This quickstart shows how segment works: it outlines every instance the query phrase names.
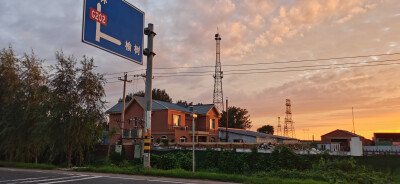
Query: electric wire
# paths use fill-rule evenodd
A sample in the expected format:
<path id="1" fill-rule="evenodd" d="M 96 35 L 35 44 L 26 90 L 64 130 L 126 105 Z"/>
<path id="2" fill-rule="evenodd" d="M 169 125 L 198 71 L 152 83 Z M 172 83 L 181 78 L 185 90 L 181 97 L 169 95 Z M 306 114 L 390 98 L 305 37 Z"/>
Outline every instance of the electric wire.
<path id="1" fill-rule="evenodd" d="M 385 53 L 383 54 L 365 55 L 352 56 L 338 57 L 329 58 L 313 59 L 297 60 L 293 60 L 277 62 L 268 62 L 250 63 L 238 64 L 234 64 L 222 65 L 225 67 L 247 66 L 262 65 L 279 64 L 296 63 L 300 62 L 321 61 L 334 60 L 351 59 L 362 58 L 371 57 L 376 56 L 374 57 L 384 56 L 388 56 L 399 55 L 400 53 L 400 52 L 395 52 L 397 53 Z M 216 67 L 212 65 L 205 65 L 203 66 L 183 67 L 169 67 L 153 68 L 153 70 L 161 70 L 180 69 L 190 69 L 201 68 L 205 68 Z M 105 73 L 102 75 L 115 75 L 125 73 L 123 72 L 115 72 L 117 73 L 113 73 L 107 74 L 109 73 Z M 135 70 L 127 71 L 127 73 L 135 72 L 140 71 L 144 71 L 147 69 L 139 69 Z"/>
<path id="2" fill-rule="evenodd" d="M 324 64 L 318 65 L 313 65 L 293 66 L 285 67 L 265 68 L 250 69 L 234 70 L 230 70 L 224 71 L 224 75 L 235 74 L 245 74 L 243 73 L 229 73 L 232 72 L 239 72 L 258 71 L 274 70 L 293 69 L 305 68 L 326 67 L 330 67 L 327 69 L 334 67 L 341 66 L 345 66 L 351 64 L 358 64 L 362 66 L 370 66 L 365 64 L 377 63 L 386 62 L 399 61 L 400 59 L 390 59 L 388 60 L 381 60 L 362 62 L 341 63 Z M 211 75 L 215 72 L 213 71 L 201 71 L 197 72 L 196 71 L 192 72 L 179 72 L 159 73 L 152 73 L 155 75 L 160 75 L 157 77 L 166 77 L 166 75 L 179 76 L 202 76 Z M 117 79 L 117 77 L 112 77 L 114 78 L 104 78 L 107 79 Z M 301 70 L 289 70 L 292 71 L 303 71 Z M 255 73 L 263 73 L 261 72 L 252 72 Z M 273 71 L 274 73 L 280 71 Z M 134 75 L 128 75 L 131 76 L 136 76 Z M 321 68 L 324 69 L 326 68 Z M 285 72 L 287 71 L 282 71 Z M 205 75 L 200 75 L 203 74 Z"/>
<path id="3" fill-rule="evenodd" d="M 358 64 L 371 63 L 384 62 L 397 61 L 400 59 L 393 59 L 389 60 L 381 60 L 373 61 L 363 62 L 341 63 L 323 64 L 319 65 L 315 65 L 297 66 L 282 67 L 268 68 L 263 68 L 251 69 L 233 70 L 227 70 L 223 71 L 224 73 L 225 74 L 230 72 L 247 71 L 258 71 L 278 69 L 298 68 L 300 68 L 316 67 L 327 66 L 337 66 L 351 64 Z M 153 73 L 154 75 L 167 74 L 187 73 L 214 73 L 214 71 L 201 71 L 197 72 L 195 71 L 193 72 L 181 72 L 157 73 Z"/>
<path id="4" fill-rule="evenodd" d="M 400 63 L 381 63 L 383 64 L 367 65 L 360 65 L 348 66 L 332 68 L 332 67 L 319 68 L 307 69 L 300 69 L 286 70 L 272 71 L 254 72 L 247 72 L 231 73 L 223 74 L 226 75 L 233 75 L 252 74 L 258 74 L 275 73 L 292 72 L 311 71 L 329 69 L 348 68 L 362 67 L 375 66 L 380 66 L 391 65 L 400 64 Z M 181 75 L 177 74 L 179 75 L 164 75 L 156 76 L 160 78 L 167 77 L 172 77 L 185 76 L 189 77 L 194 76 L 209 76 L 213 74 L 208 74 L 188 75 Z"/>
<path id="5" fill-rule="evenodd" d="M 247 66 L 260 65 L 280 64 L 294 63 L 303 62 L 319 61 L 336 60 L 348 59 L 363 58 L 376 56 L 377 57 L 382 56 L 386 56 L 399 55 L 400 53 L 400 52 L 398 53 L 392 53 L 388 54 L 388 53 L 383 54 L 367 55 L 352 56 L 342 57 L 327 58 L 315 59 L 295 60 L 284 61 L 278 62 L 266 62 L 252 63 L 234 64 L 222 65 L 225 67 Z M 205 65 L 204 66 L 184 67 L 173 67 L 155 68 L 152 69 L 156 69 L 165 69 L 163 70 L 170 69 L 191 68 L 203 68 L 214 67 L 216 66 L 208 65 L 209 66 Z"/>

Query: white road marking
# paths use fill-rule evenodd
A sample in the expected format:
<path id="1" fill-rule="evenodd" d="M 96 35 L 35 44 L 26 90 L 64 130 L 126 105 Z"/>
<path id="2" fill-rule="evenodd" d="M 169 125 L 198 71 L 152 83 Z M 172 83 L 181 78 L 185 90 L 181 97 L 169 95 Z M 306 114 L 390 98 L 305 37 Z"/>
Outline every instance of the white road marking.
<path id="1" fill-rule="evenodd" d="M 195 184 L 193 183 L 178 182 L 173 181 L 161 180 L 146 180 L 149 181 L 160 182 L 165 183 L 169 183 L 184 184 Z"/>
<path id="2" fill-rule="evenodd" d="M 143 179 L 131 178 L 121 177 L 117 177 L 105 176 L 106 178 L 119 179 L 133 180 L 142 181 L 148 181 L 152 182 L 150 181 L 165 183 L 169 183 L 184 184 L 196 184 L 194 183 L 188 183 L 175 181 L 161 180 L 155 180 Z"/>
<path id="3" fill-rule="evenodd" d="M 130 178 L 120 177 L 116 177 L 106 176 L 107 178 L 118 179 L 123 179 L 132 180 L 145 181 L 145 179 Z"/>
<path id="4" fill-rule="evenodd" d="M 29 181 L 19 182 L 22 183 L 30 183 L 37 182 L 48 181 L 59 180 L 73 178 L 80 177 L 89 176 L 87 175 L 74 175 L 76 176 L 72 176 L 57 178 L 45 179 L 39 180 L 35 180 Z"/>
<path id="5" fill-rule="evenodd" d="M 103 177 L 101 176 L 91 176 L 93 177 L 79 178 L 80 179 L 65 180 L 57 181 L 45 183 L 40 183 L 42 184 L 46 184 L 61 183 L 75 181 L 85 180 L 99 178 Z"/>
<path id="6" fill-rule="evenodd" d="M 8 180 L 0 181 L 0 183 L 5 182 L 14 182 L 27 180 L 38 179 L 49 178 L 47 177 L 39 177 L 35 178 L 28 178 L 18 179 Z"/>

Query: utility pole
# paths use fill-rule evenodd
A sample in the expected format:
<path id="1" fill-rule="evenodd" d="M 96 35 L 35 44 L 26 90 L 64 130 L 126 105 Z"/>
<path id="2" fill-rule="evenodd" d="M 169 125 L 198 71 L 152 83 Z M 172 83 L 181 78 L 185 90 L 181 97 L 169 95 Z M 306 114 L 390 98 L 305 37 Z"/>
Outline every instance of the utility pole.
<path id="1" fill-rule="evenodd" d="M 124 72 L 124 78 L 119 77 L 118 80 L 120 80 L 124 82 L 123 93 L 123 107 L 121 113 L 121 124 L 120 128 L 121 134 L 120 139 L 121 137 L 121 145 L 123 144 L 122 142 L 123 138 L 124 122 L 125 122 L 124 119 L 125 109 L 126 93 L 126 83 L 128 82 L 132 82 L 132 80 L 127 80 L 127 72 Z M 122 150 L 121 153 L 119 154 L 122 154 Z"/>
<path id="2" fill-rule="evenodd" d="M 229 121 L 228 110 L 228 96 L 226 99 L 226 142 L 228 142 L 228 137 L 229 139 L 228 134 L 228 121 L 229 123 L 228 119 Z"/>
<path id="3" fill-rule="evenodd" d="M 354 119 L 354 115 L 353 106 L 352 109 L 352 116 L 353 128 L 353 132 L 355 135 L 355 130 Z"/>
<path id="4" fill-rule="evenodd" d="M 147 56 L 147 66 L 146 75 L 145 96 L 145 110 L 144 115 L 145 123 L 144 132 L 145 134 L 144 145 L 143 164 L 145 169 L 150 169 L 150 154 L 151 132 L 151 122 L 152 100 L 152 72 L 153 56 L 154 58 L 155 54 L 153 51 L 153 40 L 156 34 L 154 31 L 153 23 L 149 23 L 147 28 L 144 29 L 144 34 L 147 35 L 148 39 L 148 45 L 147 43 L 148 48 L 145 49 L 143 54 Z"/>

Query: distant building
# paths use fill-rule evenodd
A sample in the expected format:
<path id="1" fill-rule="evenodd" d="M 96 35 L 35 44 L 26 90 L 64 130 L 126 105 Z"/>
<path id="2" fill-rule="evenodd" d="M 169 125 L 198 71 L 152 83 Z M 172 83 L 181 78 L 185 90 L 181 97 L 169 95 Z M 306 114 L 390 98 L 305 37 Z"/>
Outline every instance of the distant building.
<path id="1" fill-rule="evenodd" d="M 151 136 L 152 142 L 158 139 L 162 140 L 165 139 L 171 140 L 173 139 L 177 142 L 185 142 L 192 141 L 192 123 L 191 112 L 189 108 L 175 104 L 156 100 L 152 100 L 151 131 Z M 201 142 L 215 142 L 219 140 L 218 133 L 218 120 L 220 116 L 219 110 L 212 104 L 205 105 L 197 105 L 193 106 L 193 110 L 197 111 L 198 116 L 195 120 L 195 140 Z M 124 144 L 133 144 L 138 141 L 138 139 L 142 137 L 143 127 L 144 105 L 145 99 L 142 97 L 134 96 L 131 101 L 126 103 L 124 130 Z M 122 103 L 118 103 L 105 112 L 109 115 L 109 129 L 112 130 L 113 128 L 117 128 L 117 133 L 110 138 L 110 143 L 117 143 L 120 136 L 120 126 Z"/>
<path id="2" fill-rule="evenodd" d="M 321 143 L 318 143 L 318 148 L 323 150 L 340 151 L 350 151 L 350 142 L 353 136 L 354 137 L 359 137 L 360 141 L 361 141 L 363 146 L 366 146 L 371 145 L 372 140 L 366 139 L 362 136 L 353 133 L 345 130 L 340 130 L 338 129 L 321 136 Z"/>
<path id="3" fill-rule="evenodd" d="M 400 146 L 400 133 L 374 133 L 373 141 L 375 142 L 375 145 L 380 146 Z"/>
<path id="4" fill-rule="evenodd" d="M 296 143 L 299 141 L 296 139 L 287 137 L 279 136 L 268 134 L 256 132 L 248 130 L 240 129 L 228 128 L 228 142 L 232 142 L 251 143 L 269 143 L 273 144 L 278 143 Z M 220 141 L 225 141 L 226 137 L 226 128 L 220 127 L 219 129 L 219 133 Z"/>

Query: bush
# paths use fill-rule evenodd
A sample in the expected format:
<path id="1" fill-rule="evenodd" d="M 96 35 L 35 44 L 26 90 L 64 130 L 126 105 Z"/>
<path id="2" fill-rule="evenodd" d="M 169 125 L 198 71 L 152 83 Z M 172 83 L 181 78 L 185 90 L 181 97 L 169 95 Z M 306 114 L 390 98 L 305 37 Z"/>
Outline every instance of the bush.
<path id="1" fill-rule="evenodd" d="M 188 152 L 186 153 L 182 152 L 178 152 L 176 155 L 176 157 L 179 161 L 179 168 L 189 171 L 193 170 L 192 169 L 192 153 Z"/>
<path id="2" fill-rule="evenodd" d="M 157 165 L 159 169 L 169 170 L 171 169 L 175 169 L 179 168 L 179 161 L 173 153 L 170 153 L 163 155 L 159 157 L 158 163 Z"/>
<path id="3" fill-rule="evenodd" d="M 110 155 L 110 159 L 111 163 L 117 166 L 121 165 L 121 164 L 125 159 L 126 161 L 126 158 L 124 154 L 122 154 L 123 152 L 121 154 L 116 152 L 112 152 Z"/>

